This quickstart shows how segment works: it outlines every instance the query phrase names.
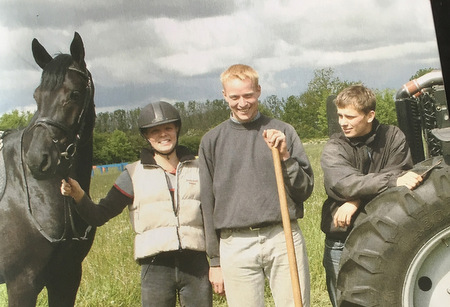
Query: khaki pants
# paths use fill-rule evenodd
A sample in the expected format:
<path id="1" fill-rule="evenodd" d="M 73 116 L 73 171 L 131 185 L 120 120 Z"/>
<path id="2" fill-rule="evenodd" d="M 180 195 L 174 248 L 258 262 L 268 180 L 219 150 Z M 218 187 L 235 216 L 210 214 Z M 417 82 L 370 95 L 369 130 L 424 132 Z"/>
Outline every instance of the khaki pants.
<path id="1" fill-rule="evenodd" d="M 282 224 L 278 224 L 254 230 L 246 228 L 221 230 L 220 250 L 221 266 L 224 278 L 227 301 L 230 307 L 264 307 L 264 296 L 265 280 L 267 276 L 276 307 L 294 307 L 294 302 L 285 237 Z M 302 295 L 303 306 L 308 307 L 310 303 L 310 276 L 306 249 L 304 239 L 298 224 L 294 222 L 292 228 Z"/>

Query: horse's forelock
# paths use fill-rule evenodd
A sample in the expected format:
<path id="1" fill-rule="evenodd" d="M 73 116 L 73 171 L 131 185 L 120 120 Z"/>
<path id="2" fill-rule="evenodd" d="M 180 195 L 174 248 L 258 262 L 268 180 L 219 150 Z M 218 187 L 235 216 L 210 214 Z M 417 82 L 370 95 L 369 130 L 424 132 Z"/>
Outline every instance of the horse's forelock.
<path id="1" fill-rule="evenodd" d="M 43 71 L 41 79 L 41 84 L 40 86 L 42 90 L 47 90 L 51 91 L 59 87 L 63 84 L 67 70 L 67 69 L 73 62 L 71 55 L 65 54 L 59 54 L 50 62 L 46 65 Z"/>

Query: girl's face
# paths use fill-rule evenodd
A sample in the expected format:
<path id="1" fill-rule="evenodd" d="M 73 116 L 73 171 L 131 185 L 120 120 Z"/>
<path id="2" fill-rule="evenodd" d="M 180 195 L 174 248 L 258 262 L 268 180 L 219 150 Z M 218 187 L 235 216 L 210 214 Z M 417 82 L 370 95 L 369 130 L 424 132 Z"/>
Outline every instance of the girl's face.
<path id="1" fill-rule="evenodd" d="M 145 134 L 151 145 L 155 150 L 159 152 L 164 154 L 169 153 L 173 150 L 177 143 L 177 139 L 178 127 L 173 123 L 168 123 L 152 127 L 147 129 Z"/>

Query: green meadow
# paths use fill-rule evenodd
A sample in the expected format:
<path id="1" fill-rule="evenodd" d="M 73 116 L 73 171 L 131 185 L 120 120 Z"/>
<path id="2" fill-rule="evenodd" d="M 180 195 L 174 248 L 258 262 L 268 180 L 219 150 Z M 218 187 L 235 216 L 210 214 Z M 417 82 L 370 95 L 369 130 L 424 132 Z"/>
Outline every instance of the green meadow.
<path id="1" fill-rule="evenodd" d="M 125 209 L 124 212 L 98 229 L 92 249 L 83 262 L 83 275 L 76 302 L 76 307 L 114 307 L 118 306 L 129 307 L 140 307 L 140 267 L 133 259 L 133 241 L 134 237 L 128 217 L 128 213 Z M 323 186 L 323 177 L 320 165 L 320 159 L 323 143 L 307 143 L 305 148 L 315 173 L 315 187 L 312 195 L 305 204 L 305 217 L 298 221 L 306 240 L 311 276 L 311 307 L 331 307 L 326 290 L 324 271 L 322 265 L 323 244 L 324 236 L 320 229 L 320 221 L 321 205 L 325 198 L 325 194 Z M 111 169 L 106 173 L 101 174 L 96 171 L 91 184 L 91 197 L 96 201 L 105 196 L 119 174 L 119 170 Z M 0 306 L 7 306 L 6 285 L 0 285 Z M 47 306 L 46 290 L 43 290 L 39 297 L 37 306 Z M 224 298 L 214 295 L 214 306 L 221 307 L 227 306 Z M 266 286 L 266 306 L 274 306 L 270 293 L 270 289 Z"/>

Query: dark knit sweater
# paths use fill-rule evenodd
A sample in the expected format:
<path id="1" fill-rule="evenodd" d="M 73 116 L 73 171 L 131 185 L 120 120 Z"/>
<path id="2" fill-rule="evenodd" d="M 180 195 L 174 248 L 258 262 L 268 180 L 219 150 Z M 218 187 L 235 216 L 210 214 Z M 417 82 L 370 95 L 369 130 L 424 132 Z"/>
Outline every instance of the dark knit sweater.
<path id="1" fill-rule="evenodd" d="M 218 236 L 221 229 L 247 227 L 269 222 L 281 222 L 281 215 L 272 154 L 270 149 L 265 142 L 262 135 L 265 129 L 276 129 L 282 131 L 286 136 L 287 147 L 291 157 L 282 163 L 283 172 L 289 210 L 291 219 L 296 219 L 303 216 L 303 202 L 310 196 L 313 189 L 313 172 L 299 137 L 293 127 L 281 121 L 261 115 L 261 117 L 251 123 L 241 124 L 228 120 L 208 132 L 202 139 L 199 154 L 201 190 L 201 199 L 204 218 L 207 252 L 213 266 L 219 265 L 219 241 Z"/>

